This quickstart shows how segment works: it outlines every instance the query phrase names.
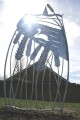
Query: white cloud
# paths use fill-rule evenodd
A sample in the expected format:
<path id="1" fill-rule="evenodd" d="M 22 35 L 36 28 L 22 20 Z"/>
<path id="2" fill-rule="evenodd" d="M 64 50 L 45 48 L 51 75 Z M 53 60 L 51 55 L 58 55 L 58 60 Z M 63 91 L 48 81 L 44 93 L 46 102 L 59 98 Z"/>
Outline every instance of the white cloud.
<path id="1" fill-rule="evenodd" d="M 71 78 L 70 81 L 72 83 L 80 84 L 80 79 L 73 80 L 75 79 L 73 78 Z"/>
<path id="2" fill-rule="evenodd" d="M 69 17 L 69 19 L 64 19 L 64 22 L 66 34 L 69 48 L 69 52 L 70 64 L 70 82 L 72 82 L 80 84 L 80 73 L 78 72 L 75 73 L 75 71 L 79 71 L 80 69 L 80 56 L 79 52 L 80 54 L 79 48 L 80 44 L 79 40 L 80 34 L 80 27 L 77 23 L 76 25 L 75 19 L 74 21 L 70 19 L 72 18 Z"/>
<path id="3" fill-rule="evenodd" d="M 78 56 L 74 54 L 75 55 L 70 56 L 70 72 L 71 72 L 75 71 L 80 70 L 80 56 L 78 54 Z"/>
<path id="4" fill-rule="evenodd" d="M 78 77 L 80 77 L 80 74 L 75 75 Z"/>
<path id="5" fill-rule="evenodd" d="M 66 34 L 69 46 L 71 46 L 69 47 L 73 46 L 75 43 L 74 39 L 75 41 L 79 36 L 80 38 L 80 26 L 79 26 L 75 23 L 76 22 L 69 19 L 64 19 L 64 22 Z"/>
<path id="6" fill-rule="evenodd" d="M 80 84 L 80 68 L 79 70 L 75 70 L 70 72 L 70 80 L 69 78 L 70 82 Z"/>

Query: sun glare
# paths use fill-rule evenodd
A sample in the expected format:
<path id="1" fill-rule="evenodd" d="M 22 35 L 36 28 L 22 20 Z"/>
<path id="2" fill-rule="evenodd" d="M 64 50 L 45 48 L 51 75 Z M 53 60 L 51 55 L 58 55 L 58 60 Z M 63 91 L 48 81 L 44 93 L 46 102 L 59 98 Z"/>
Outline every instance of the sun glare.
<path id="1" fill-rule="evenodd" d="M 35 20 L 35 17 L 32 15 L 28 15 L 24 16 L 24 23 L 27 23 L 29 27 L 33 26 L 31 25 L 34 24 Z"/>
<path id="2" fill-rule="evenodd" d="M 3 45 L 5 41 L 5 51 L 4 49 L 5 53 L 4 51 L 5 54 L 9 43 L 10 38 L 12 37 L 13 33 L 16 28 L 16 26 L 19 20 L 26 14 L 42 14 L 44 9 L 47 2 L 47 0 L 4 0 L 4 6 L 3 10 L 2 17 L 1 19 L 4 26 L 2 26 L 6 29 L 1 30 L 3 33 L 2 40 L 3 38 Z M 29 22 L 29 24 L 32 24 L 34 20 L 34 19 L 31 18 L 31 15 L 27 20 L 28 20 L 27 22 Z M 26 21 L 26 19 L 25 17 L 25 23 Z M 5 60 L 5 55 L 4 58 Z M 5 37 L 4 35 L 5 33 Z M 9 73 L 9 70 L 8 71 Z"/>
<path id="3" fill-rule="evenodd" d="M 22 17 L 26 14 L 42 14 L 45 7 L 47 1 L 45 0 L 33 0 L 35 1 L 31 0 L 13 0 L 15 1 L 11 0 L 7 0 L 5 3 L 4 15 L 3 16 L 4 21 L 6 24 L 10 24 L 10 22 L 11 20 L 11 24 L 14 26 L 16 25 L 17 21 L 20 21 L 18 20 L 22 18 L 20 17 Z"/>

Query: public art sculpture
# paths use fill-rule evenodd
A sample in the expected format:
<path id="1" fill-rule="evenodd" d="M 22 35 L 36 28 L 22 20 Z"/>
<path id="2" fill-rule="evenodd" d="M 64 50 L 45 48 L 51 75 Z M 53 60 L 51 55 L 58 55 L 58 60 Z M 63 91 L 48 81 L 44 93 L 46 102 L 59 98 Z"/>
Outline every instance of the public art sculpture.
<path id="1" fill-rule="evenodd" d="M 38 83 L 39 75 L 42 71 L 41 96 L 42 96 L 40 102 L 41 100 L 43 104 L 44 102 L 44 108 L 43 108 L 45 111 L 46 107 L 44 97 L 47 91 L 44 92 L 44 88 L 45 74 L 46 69 L 50 70 L 49 71 L 49 81 L 48 85 L 49 97 L 48 102 L 52 103 L 51 104 L 51 109 L 54 109 L 53 103 L 57 101 L 57 97 L 59 96 L 60 98 L 60 88 L 64 71 L 65 70 L 66 77 L 65 84 L 65 88 L 63 92 L 63 95 L 60 102 L 60 109 L 63 110 L 63 108 L 66 96 L 68 83 L 69 75 L 69 59 L 68 46 L 65 31 L 63 21 L 63 15 L 57 14 L 56 14 L 52 8 L 48 3 L 43 12 L 43 14 L 36 14 L 38 15 L 28 14 L 24 15 L 20 20 L 17 25 L 17 27 L 11 40 L 9 46 L 6 57 L 4 71 L 4 85 L 5 103 L 6 105 L 13 106 L 16 108 L 19 107 L 17 104 L 16 99 L 20 100 L 20 106 L 21 109 L 24 108 L 22 104 L 23 100 L 22 99 L 23 89 L 25 89 L 25 97 L 26 105 L 25 109 L 28 110 L 34 109 L 32 105 L 33 97 L 33 91 L 35 95 L 35 99 L 34 101 L 36 105 L 35 108 L 35 110 L 39 110 L 40 109 L 38 106 Z M 30 66 L 33 66 L 32 71 L 33 71 L 32 74 L 31 91 L 32 92 L 28 91 L 29 86 L 28 85 L 28 79 L 27 79 L 29 75 L 28 72 L 27 72 Z M 51 87 L 52 85 L 54 89 L 54 84 L 51 84 L 52 79 L 52 75 L 53 73 L 56 82 L 56 86 L 57 90 L 55 92 L 55 96 L 54 100 L 52 100 L 53 92 Z M 21 60 L 25 55 L 25 71 L 23 76 L 21 76 L 21 74 L 23 70 L 20 69 L 21 64 Z M 6 77 L 5 79 L 7 69 L 10 69 L 10 76 L 9 80 L 10 82 L 8 87 L 7 82 Z M 19 72 L 17 73 L 15 72 L 16 66 L 19 61 Z M 17 84 L 15 87 L 13 84 L 13 82 L 15 78 L 17 83 Z M 12 62 L 15 57 L 16 61 L 14 68 L 13 66 L 13 62 Z M 18 92 L 18 90 L 20 94 L 20 98 L 16 98 Z M 23 88 L 24 80 L 25 82 L 25 88 Z M 30 100 L 30 105 L 28 105 L 28 101 Z M 51 13 L 51 14 L 48 13 L 48 9 Z M 7 90 L 8 88 L 9 92 L 7 94 Z M 28 94 L 30 94 L 30 96 L 28 99 Z M 33 76 L 35 76 L 34 74 L 36 73 L 36 77 Z M 20 83 L 21 80 L 21 86 L 19 85 Z M 56 73 L 54 72 L 55 70 L 56 68 Z M 17 80 L 16 77 L 17 75 L 18 79 Z M 9 68 L 6 67 L 9 65 Z M 66 63 L 66 67 L 65 69 L 65 65 Z M 56 74 L 57 72 L 57 76 L 56 78 Z M 35 88 L 34 86 L 35 83 Z"/>

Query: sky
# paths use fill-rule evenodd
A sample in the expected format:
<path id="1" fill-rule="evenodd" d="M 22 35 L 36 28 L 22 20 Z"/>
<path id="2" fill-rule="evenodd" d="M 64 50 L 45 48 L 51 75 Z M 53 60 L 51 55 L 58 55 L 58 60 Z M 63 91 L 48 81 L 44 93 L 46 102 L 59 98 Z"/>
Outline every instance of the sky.
<path id="1" fill-rule="evenodd" d="M 64 23 L 67 39 L 69 49 L 70 67 L 70 75 L 69 80 L 70 82 L 80 84 L 80 0 L 0 0 L 0 76 L 3 76 L 4 72 L 4 66 L 5 58 L 9 43 L 12 36 L 15 30 L 16 26 L 17 23 L 22 16 L 27 13 L 36 13 L 34 14 L 42 13 L 46 4 L 49 3 L 53 8 L 55 12 L 60 14 L 64 14 L 63 17 Z"/>

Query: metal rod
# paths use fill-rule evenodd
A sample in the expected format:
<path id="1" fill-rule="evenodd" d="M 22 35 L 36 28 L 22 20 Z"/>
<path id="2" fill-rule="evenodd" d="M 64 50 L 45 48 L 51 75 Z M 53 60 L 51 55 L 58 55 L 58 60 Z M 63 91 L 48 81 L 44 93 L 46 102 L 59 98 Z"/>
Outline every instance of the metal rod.
<path id="1" fill-rule="evenodd" d="M 8 56 L 11 45 L 11 44 L 16 33 L 17 29 L 16 29 L 13 35 L 8 48 L 6 57 L 5 61 L 4 70 L 4 94 L 5 98 L 4 96 L 5 103 L 7 106 L 7 102 L 6 89 L 6 67 Z"/>
<path id="2" fill-rule="evenodd" d="M 35 83 L 36 82 L 35 87 L 35 91 L 36 103 L 36 107 L 38 111 L 38 107 L 37 98 L 37 84 L 39 72 L 38 70 L 37 74 L 36 79 Z"/>

